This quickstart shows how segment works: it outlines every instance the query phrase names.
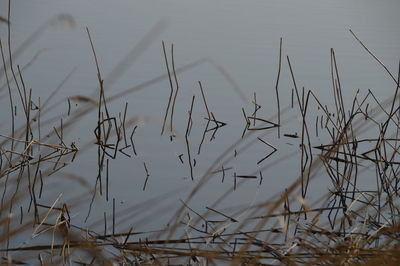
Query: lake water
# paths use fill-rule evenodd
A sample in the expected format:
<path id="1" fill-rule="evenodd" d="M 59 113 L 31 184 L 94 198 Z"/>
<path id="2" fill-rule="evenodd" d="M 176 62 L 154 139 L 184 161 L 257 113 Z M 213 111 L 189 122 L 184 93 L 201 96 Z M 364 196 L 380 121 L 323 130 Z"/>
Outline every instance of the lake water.
<path id="1" fill-rule="evenodd" d="M 67 122 L 68 98 L 79 95 L 98 99 L 97 72 L 86 29 L 90 30 L 105 85 L 105 96 L 110 97 L 139 85 L 138 91 L 125 94 L 107 105 L 111 115 L 117 118 L 127 102 L 127 120 L 134 117 L 134 122 L 127 127 L 129 135 L 137 125 L 134 137 L 137 156 L 129 149 L 130 158 L 119 152 L 116 160 L 109 159 L 109 201 L 104 196 L 98 196 L 88 223 L 101 220 L 104 212 L 111 215 L 112 199 L 116 199 L 116 210 L 120 211 L 168 192 L 176 191 L 163 200 L 151 205 L 147 213 L 156 213 L 158 218 L 150 217 L 145 225 L 140 214 L 124 222 L 121 231 L 128 230 L 132 223 L 147 229 L 154 229 L 166 223 L 176 208 L 181 206 L 179 199 L 184 200 L 210 167 L 224 151 L 241 138 L 245 124 L 242 107 L 250 117 L 254 109 L 253 98 L 256 92 L 257 103 L 263 107 L 256 113 L 258 117 L 277 122 L 277 108 L 275 85 L 278 70 L 279 42 L 283 38 L 282 65 L 279 87 L 281 110 L 290 105 L 293 85 L 286 57 L 289 56 L 299 89 L 312 90 L 324 104 L 334 107 L 330 65 L 330 48 L 335 50 L 345 102 L 349 107 L 358 88 L 363 96 L 371 89 L 381 102 L 392 94 L 395 88 L 393 80 L 361 46 L 348 30 L 351 29 L 378 58 L 396 75 L 400 53 L 400 1 L 396 0 L 282 1 L 177 1 L 53 1 L 13 1 L 11 12 L 11 34 L 12 48 L 15 52 L 36 30 L 35 38 L 14 58 L 14 64 L 25 65 L 38 54 L 37 58 L 23 71 L 24 81 L 33 91 L 33 101 L 43 101 L 73 69 L 72 75 L 50 103 L 58 103 L 51 112 L 43 114 L 42 120 L 60 115 Z M 213 203 L 227 190 L 234 186 L 234 175 L 256 175 L 257 179 L 249 181 L 227 197 L 221 206 L 247 206 L 279 194 L 300 176 L 300 139 L 283 137 L 283 134 L 301 134 L 301 116 L 295 100 L 295 106 L 282 113 L 281 138 L 277 139 L 277 128 L 259 131 L 230 150 L 224 158 L 232 157 L 210 170 L 218 170 L 223 166 L 228 169 L 222 183 L 222 173 L 215 174 L 189 205 L 200 212 Z M 72 176 L 80 176 L 93 189 L 98 171 L 97 148 L 93 132 L 97 124 L 97 111 L 94 107 L 92 112 L 79 118 L 64 134 L 65 142 L 86 148 L 79 152 L 74 162 L 49 178 L 44 184 L 49 202 L 63 192 L 62 202 L 72 204 L 75 195 L 82 193 L 87 195 L 71 210 L 75 224 L 81 224 L 86 216 L 91 196 L 87 189 Z M 175 63 L 178 68 L 201 59 L 207 59 L 196 66 L 178 73 L 179 89 L 175 107 L 174 124 L 177 137 L 171 142 L 168 125 L 164 136 L 160 135 L 170 90 L 161 42 L 166 44 L 168 56 L 173 42 Z M 217 119 L 228 124 L 216 132 L 211 142 L 212 132 L 207 132 L 200 154 L 196 154 L 202 138 L 207 115 L 198 82 L 202 82 L 208 106 Z M 9 134 L 9 125 L 7 89 L 3 85 L 5 81 L 2 76 L 0 96 L 1 133 Z M 321 179 L 316 180 L 309 187 L 308 200 L 314 200 L 324 194 L 331 185 L 329 179 L 321 173 Z M 191 180 L 185 135 L 192 95 L 195 95 L 192 130 L 189 137 L 194 181 Z M 327 144 L 323 133 L 317 137 L 312 126 L 312 145 Z M 278 150 L 262 163 L 256 163 L 274 149 L 256 139 L 257 135 Z M 72 100 L 71 114 L 91 103 Z M 5 44 L 7 39 L 7 24 L 0 24 L 0 40 Z M 7 18 L 7 0 L 0 1 L 0 17 Z M 314 123 L 318 110 L 313 108 L 309 119 Z M 149 172 L 149 179 L 143 192 L 146 176 L 144 162 Z M 159 76 L 163 77 L 142 87 L 140 85 Z M 260 184 L 260 170 L 264 181 Z M 315 159 L 319 150 L 313 150 Z M 47 141 L 58 142 L 53 137 Z M 103 171 L 103 187 L 106 178 Z"/>

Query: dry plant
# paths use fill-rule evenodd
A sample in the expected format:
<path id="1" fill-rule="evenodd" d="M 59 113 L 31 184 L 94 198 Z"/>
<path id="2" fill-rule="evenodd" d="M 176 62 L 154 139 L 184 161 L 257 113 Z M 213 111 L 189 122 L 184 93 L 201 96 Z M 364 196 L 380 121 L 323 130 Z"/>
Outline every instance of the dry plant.
<path id="1" fill-rule="evenodd" d="M 142 203 L 117 211 L 114 197 L 112 215 L 105 215 L 91 227 L 83 228 L 75 224 L 69 210 L 87 200 L 91 201 L 86 220 L 90 217 L 93 203 L 98 195 L 109 200 L 109 162 L 121 154 L 128 157 L 136 157 L 135 136 L 137 117 L 127 118 L 128 103 L 123 104 L 120 113 L 113 115 L 107 107 L 110 103 L 161 80 L 169 80 L 170 92 L 160 134 L 169 131 L 170 142 L 179 137 L 174 127 L 174 112 L 179 89 L 178 74 L 205 63 L 213 67 L 225 77 L 242 99 L 247 100 L 234 81 L 224 69 L 211 60 L 201 59 L 179 68 L 175 67 L 174 48 L 172 44 L 169 61 L 164 41 L 162 45 L 167 73 L 144 83 L 111 96 L 107 96 L 93 39 L 88 28 L 87 33 L 97 72 L 97 99 L 78 95 L 69 98 L 65 101 L 85 102 L 84 106 L 62 118 L 56 115 L 41 121 L 42 114 L 51 114 L 55 105 L 49 106 L 53 93 L 43 102 L 35 98 L 23 79 L 24 68 L 12 63 L 40 33 L 41 28 L 13 53 L 10 34 L 11 8 L 9 4 L 8 18 L 0 18 L 8 26 L 8 37 L 0 39 L 2 92 L 6 91 L 9 108 L 7 125 L 2 124 L 0 130 L 0 186 L 1 190 L 0 239 L 2 264 L 36 264 L 119 265 L 156 264 L 160 265 L 281 264 L 286 265 L 309 264 L 333 264 L 337 265 L 370 264 L 397 265 L 400 259 L 399 244 L 399 134 L 400 112 L 399 89 L 400 69 L 397 77 L 373 54 L 355 34 L 350 32 L 362 46 L 383 68 L 393 81 L 394 94 L 381 103 L 371 90 L 363 98 L 358 91 L 348 107 L 344 100 L 335 51 L 331 49 L 331 75 L 334 108 L 329 109 L 313 91 L 298 87 L 290 58 L 286 59 L 293 85 L 292 105 L 282 109 L 278 82 L 281 78 L 283 44 L 280 39 L 278 74 L 275 86 L 277 113 L 269 119 L 261 118 L 258 112 L 262 107 L 255 93 L 253 98 L 254 110 L 249 116 L 242 107 L 245 122 L 242 136 L 222 153 L 200 177 L 195 177 L 193 171 L 195 164 L 191 133 L 194 122 L 194 104 L 204 106 L 206 126 L 196 155 L 200 155 L 206 136 L 213 140 L 220 129 L 229 125 L 217 119 L 207 99 L 206 89 L 199 80 L 200 101 L 193 95 L 189 103 L 184 138 L 186 153 L 178 156 L 182 163 L 186 162 L 190 179 L 198 181 L 188 197 L 180 202 L 167 227 L 154 231 L 136 231 L 133 226 L 126 233 L 115 229 L 119 224 L 139 216 L 142 223 L 157 218 L 157 209 L 150 208 L 174 193 L 161 195 L 148 202 Z M 221 202 L 247 182 L 263 182 L 262 171 L 272 166 L 271 158 L 278 150 L 274 144 L 265 140 L 264 135 L 272 131 L 279 137 L 298 141 L 300 170 L 296 181 L 283 190 L 249 206 L 237 206 L 221 207 Z M 54 173 L 62 174 L 63 167 L 74 163 L 77 154 L 94 145 L 97 149 L 97 176 L 94 187 L 81 177 L 63 176 L 80 181 L 90 193 L 79 195 L 68 204 L 62 202 L 62 194 L 54 195 L 43 186 Z M 217 174 L 222 175 L 222 183 L 230 167 L 226 167 L 237 154 L 256 144 L 265 147 L 266 155 L 256 160 L 261 169 L 245 175 L 234 173 L 234 185 L 202 212 L 191 207 L 191 202 Z M 97 120 L 94 126 L 95 143 L 88 143 L 78 148 L 75 143 L 65 143 L 64 134 L 86 114 L 97 111 Z M 318 180 L 322 176 L 327 176 L 331 183 L 330 190 L 313 204 L 306 200 L 311 182 Z M 298 108 L 300 118 L 300 134 L 281 134 L 285 122 L 283 114 L 292 108 Z M 326 134 L 326 143 L 314 147 L 312 139 L 315 130 L 316 136 Z M 154 32 L 141 41 L 141 46 L 146 45 L 161 28 L 156 25 Z M 146 177 L 143 187 L 144 191 L 151 175 L 147 163 L 143 162 Z M 56 18 L 73 24 L 73 19 L 64 15 Z M 94 231 L 100 225 L 104 227 L 104 232 Z M 366 180 L 374 180 L 374 184 L 365 185 Z M 65 84 L 69 74 L 56 91 Z M 127 64 L 124 60 L 116 69 Z M 29 236 L 29 243 L 22 243 Z M 318 113 L 311 111 L 317 107 Z"/>

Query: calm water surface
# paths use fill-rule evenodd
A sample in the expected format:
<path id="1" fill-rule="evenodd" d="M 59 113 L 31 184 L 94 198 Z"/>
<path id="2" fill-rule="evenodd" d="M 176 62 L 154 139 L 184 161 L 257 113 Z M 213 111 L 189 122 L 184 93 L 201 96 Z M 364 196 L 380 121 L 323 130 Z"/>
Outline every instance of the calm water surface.
<path id="1" fill-rule="evenodd" d="M 205 172 L 219 156 L 241 137 L 245 123 L 242 113 L 242 106 L 249 115 L 254 110 L 253 97 L 256 92 L 257 101 L 262 107 L 258 113 L 259 117 L 276 121 L 275 85 L 278 67 L 279 41 L 283 37 L 283 65 L 279 87 L 282 108 L 291 104 L 292 83 L 286 58 L 290 57 L 298 88 L 312 89 L 325 105 L 332 105 L 330 70 L 330 47 L 335 49 L 346 103 L 350 103 L 358 88 L 364 96 L 370 88 L 381 101 L 394 91 L 393 81 L 356 41 L 349 31 L 353 30 L 374 53 L 396 74 L 400 53 L 400 2 L 396 0 L 304 1 L 111 1 L 12 1 L 11 36 L 14 51 L 37 30 L 43 28 L 15 60 L 15 64 L 25 65 L 39 52 L 39 56 L 23 73 L 26 84 L 33 89 L 34 99 L 45 99 L 71 71 L 75 69 L 71 77 L 52 101 L 59 104 L 52 114 L 60 114 L 67 120 L 67 98 L 78 95 L 94 97 L 97 85 L 96 69 L 85 27 L 90 29 L 106 86 L 106 95 L 111 96 L 166 73 L 161 43 L 163 39 L 168 48 L 174 43 L 175 65 L 180 67 L 203 58 L 211 60 L 233 79 L 240 94 L 220 71 L 208 61 L 178 74 L 180 87 L 174 117 L 177 137 L 171 143 L 168 132 L 160 137 L 162 123 L 169 95 L 169 81 L 165 78 L 110 103 L 109 109 L 116 117 L 128 101 L 128 116 L 139 119 L 128 128 L 129 133 L 137 125 L 135 136 L 137 155 L 129 158 L 121 154 L 109 162 L 110 198 L 115 198 L 119 210 L 167 192 L 180 189 L 159 206 L 167 218 L 171 214 L 163 203 L 179 206 L 178 198 L 184 199 Z M 200 191 L 190 206 L 202 211 L 234 184 L 234 175 L 263 174 L 263 183 L 251 180 L 226 199 L 225 206 L 246 205 L 265 199 L 288 187 L 299 175 L 299 139 L 277 138 L 277 130 L 257 134 L 279 150 L 260 165 L 257 161 L 273 150 L 259 142 L 249 145 L 255 135 L 236 147 L 238 154 L 235 158 L 232 149 L 225 158 L 234 157 L 223 164 L 228 170 L 223 184 L 221 173 L 215 174 L 204 190 Z M 80 176 L 93 188 L 97 173 L 97 150 L 94 144 L 81 152 L 74 163 L 63 169 L 68 174 Z M 97 113 L 95 111 L 81 118 L 64 136 L 68 142 L 75 141 L 79 148 L 94 141 L 93 131 L 96 125 Z M 196 154 L 206 123 L 203 118 L 207 116 L 197 81 L 202 81 L 210 110 L 227 125 L 219 130 L 211 142 L 211 133 L 207 134 L 200 155 Z M 60 174 L 59 179 L 55 176 L 45 184 L 55 196 L 64 191 L 64 201 L 68 203 L 76 193 L 87 191 L 78 182 L 68 181 Z M 194 169 L 194 181 L 191 180 L 184 137 L 192 95 L 196 95 L 193 112 L 193 126 L 190 141 L 192 157 L 196 162 Z M 282 115 L 281 133 L 293 134 L 300 131 L 299 112 L 296 106 Z M 101 219 L 104 211 L 110 213 L 111 201 L 107 202 L 104 197 L 98 197 L 90 222 Z M 329 181 L 322 177 L 310 186 L 310 200 L 323 194 L 329 186 Z M 86 216 L 90 200 L 89 196 L 73 213 L 78 224 Z M 9 105 L 3 88 L 0 109 L 4 115 Z M 1 0 L 0 15 L 7 18 L 7 1 Z M 144 161 L 150 174 L 146 189 L 142 192 L 145 176 Z M 3 23 L 0 27 L 0 36 L 3 43 L 7 37 L 6 27 Z M 320 145 L 325 139 L 312 133 L 313 144 Z M 114 70 L 125 57 L 129 59 L 115 74 Z M 9 123 L 9 116 L 1 115 L 1 124 Z M 71 111 L 75 111 L 86 103 L 76 102 Z M 55 19 L 58 14 L 64 14 L 64 19 Z M 178 159 L 182 153 L 183 165 Z M 145 39 L 145 45 L 139 45 Z M 157 220 L 157 224 L 166 222 Z"/>

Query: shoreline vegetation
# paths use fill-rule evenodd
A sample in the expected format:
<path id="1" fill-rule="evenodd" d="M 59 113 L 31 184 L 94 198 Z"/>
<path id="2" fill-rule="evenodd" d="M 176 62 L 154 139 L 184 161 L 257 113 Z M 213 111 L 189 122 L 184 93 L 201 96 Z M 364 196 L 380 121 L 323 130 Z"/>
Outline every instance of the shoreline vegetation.
<path id="1" fill-rule="evenodd" d="M 0 36 L 1 65 L 0 70 L 0 102 L 8 105 L 8 113 L 2 113 L 2 119 L 10 122 L 0 126 L 0 258 L 3 265 L 30 264 L 51 265 L 55 264 L 98 265 L 218 265 L 222 264 L 245 265 L 273 264 L 294 265 L 302 264 L 367 265 L 396 265 L 400 260 L 399 240 L 400 138 L 400 105 L 399 94 L 400 64 L 398 74 L 392 73 L 354 32 L 350 31 L 354 38 L 393 81 L 392 96 L 380 102 L 371 90 L 362 97 L 358 91 L 349 106 L 343 95 L 339 69 L 334 49 L 330 53 L 333 108 L 328 108 L 313 91 L 298 86 L 289 56 L 284 55 L 282 37 L 277 48 L 277 76 L 274 88 L 276 113 L 268 120 L 259 115 L 262 103 L 254 92 L 252 102 L 254 110 L 242 108 L 244 128 L 240 138 L 220 154 L 201 176 L 195 176 L 193 171 L 197 163 L 193 156 L 201 153 L 206 136 L 213 139 L 219 130 L 230 125 L 218 119 L 207 99 L 207 88 L 199 81 L 197 94 L 187 99 L 186 130 L 179 135 L 174 126 L 174 115 L 180 87 L 177 75 L 205 63 L 210 64 L 229 81 L 235 91 L 243 99 L 247 99 L 223 67 L 208 59 L 200 59 L 184 66 L 176 66 L 173 44 L 169 47 L 162 41 L 166 74 L 114 95 L 107 95 L 94 36 L 86 32 L 97 74 L 97 95 L 93 97 L 77 95 L 64 99 L 69 107 L 66 116 L 52 115 L 43 120 L 43 115 L 52 113 L 54 95 L 61 89 L 73 72 L 69 73 L 56 90 L 43 100 L 35 94 L 24 81 L 24 68 L 35 62 L 30 62 L 25 66 L 15 65 L 13 60 L 40 35 L 41 28 L 14 51 L 10 35 L 12 24 L 10 4 L 7 18 L 0 17 L 8 29 L 7 36 Z M 120 231 L 118 223 L 135 217 L 139 220 L 157 219 L 157 211 L 143 213 L 175 192 L 155 196 L 152 200 L 134 205 L 122 210 L 116 210 L 116 199 L 109 196 L 109 163 L 120 155 L 133 158 L 137 155 L 136 142 L 137 116 L 128 117 L 129 103 L 122 104 L 120 112 L 115 115 L 108 108 L 111 103 L 159 81 L 167 82 L 170 90 L 162 120 L 161 135 L 172 141 L 179 138 L 185 144 L 185 152 L 177 156 L 189 173 L 186 182 L 196 181 L 188 197 L 177 202 L 177 208 L 164 228 L 153 231 L 136 231 L 134 224 L 126 231 Z M 296 181 L 288 185 L 286 190 L 270 195 L 250 206 L 232 206 L 221 211 L 218 204 L 247 182 L 263 182 L 263 173 L 271 164 L 264 164 L 279 150 L 264 137 L 267 130 L 280 138 L 292 139 L 299 147 L 296 151 L 300 167 Z M 228 178 L 229 162 L 238 154 L 237 149 L 247 149 L 250 144 L 240 147 L 245 142 L 265 146 L 266 154 L 255 161 L 262 169 L 246 175 L 234 172 L 232 188 L 220 194 L 215 202 L 202 211 L 192 208 L 191 203 L 195 197 L 216 175 Z M 48 202 L 46 183 L 51 176 L 62 172 L 64 167 L 75 163 L 78 154 L 93 147 L 97 150 L 97 177 L 90 182 L 79 176 L 74 178 L 88 190 L 65 204 L 60 194 Z M 81 118 L 88 113 L 96 114 L 97 120 L 93 122 L 94 141 L 78 146 L 73 142 L 67 144 L 64 137 Z M 330 189 L 315 204 L 307 201 L 310 182 L 317 182 L 322 175 L 326 175 L 331 183 Z M 90 228 L 86 223 L 91 214 L 96 196 L 112 203 L 113 209 Z M 287 106 L 282 105 L 279 83 L 283 66 L 288 68 L 293 87 L 291 103 Z M 290 109 L 296 109 L 299 115 L 299 133 L 294 134 L 283 131 L 283 114 Z M 197 149 L 191 142 L 193 122 L 205 123 L 203 137 Z M 85 222 L 76 222 L 70 210 L 81 206 L 83 201 L 88 205 Z M 144 183 L 144 192 L 151 177 L 151 168 L 143 161 Z M 194 103 L 202 107 L 205 115 L 199 122 L 194 116 Z M 315 146 L 312 138 L 324 134 L 330 137 L 324 144 Z M 60 15 L 55 20 L 73 25 L 74 20 L 66 15 Z M 80 108 L 72 110 L 71 105 L 75 102 L 85 103 Z M 373 180 L 372 189 L 364 184 L 365 180 Z M 29 237 L 32 241 L 22 242 Z"/>

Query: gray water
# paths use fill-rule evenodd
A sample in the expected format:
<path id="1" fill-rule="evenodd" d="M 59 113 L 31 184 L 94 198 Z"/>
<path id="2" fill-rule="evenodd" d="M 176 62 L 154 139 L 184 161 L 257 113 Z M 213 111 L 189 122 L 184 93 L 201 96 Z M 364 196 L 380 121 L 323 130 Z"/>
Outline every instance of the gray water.
<path id="1" fill-rule="evenodd" d="M 178 137 L 171 143 L 168 131 L 160 137 L 161 128 L 170 90 L 167 78 L 114 101 L 108 107 L 116 117 L 128 101 L 128 117 L 136 117 L 137 130 L 135 140 L 138 155 L 130 158 L 118 153 L 117 160 L 110 160 L 110 199 L 115 198 L 120 210 L 170 191 L 179 190 L 166 200 L 155 205 L 153 210 L 160 210 L 153 229 L 166 222 L 175 208 L 181 206 L 178 199 L 184 199 L 220 154 L 241 137 L 245 124 L 241 107 L 250 115 L 255 106 L 251 102 L 255 92 L 262 107 L 257 115 L 268 120 L 277 113 L 275 86 L 278 68 L 279 40 L 283 38 L 283 65 L 279 87 L 282 108 L 291 104 L 292 83 L 286 57 L 290 57 L 298 87 L 313 90 L 324 104 L 331 105 L 333 100 L 330 69 L 330 49 L 335 48 L 345 101 L 350 103 L 358 88 L 364 96 L 370 88 L 381 101 L 390 96 L 395 87 L 389 76 L 360 45 L 350 33 L 350 28 L 392 72 L 396 74 L 400 51 L 400 2 L 396 0 L 284 1 L 73 1 L 12 1 L 11 38 L 14 52 L 34 31 L 44 27 L 36 37 L 15 59 L 14 64 L 25 65 L 40 51 L 32 65 L 23 71 L 25 83 L 33 89 L 34 99 L 45 99 L 74 68 L 75 72 L 52 101 L 61 103 L 52 112 L 67 119 L 67 98 L 78 95 L 95 97 L 97 85 L 96 68 L 85 27 L 90 30 L 106 87 L 106 96 L 111 96 L 166 73 L 161 43 L 163 39 L 168 48 L 174 43 L 175 63 L 179 67 L 202 58 L 211 59 L 233 78 L 242 93 L 237 92 L 216 67 L 208 62 L 178 74 L 180 87 L 174 117 Z M 299 177 L 298 139 L 278 138 L 274 128 L 269 132 L 259 132 L 262 138 L 277 147 L 278 151 L 259 166 L 255 163 L 271 150 L 258 142 L 225 164 L 225 168 L 232 167 L 221 184 L 222 175 L 217 173 L 189 206 L 199 211 L 210 205 L 225 191 L 233 186 L 235 172 L 239 175 L 263 172 L 263 183 L 259 186 L 259 179 L 250 181 L 227 198 L 224 206 L 247 205 L 264 200 L 286 188 Z M 68 174 L 74 174 L 83 178 L 94 188 L 97 172 L 97 147 L 93 145 L 80 153 L 72 164 L 48 181 L 49 199 L 54 199 L 63 191 L 63 202 L 69 203 L 76 193 L 88 191 L 80 184 L 64 177 Z M 68 142 L 75 141 L 78 147 L 94 142 L 93 132 L 98 114 L 94 111 L 81 119 L 65 137 Z M 207 116 L 197 81 L 202 81 L 210 109 L 218 119 L 228 124 L 216 133 L 215 139 L 210 142 L 211 133 L 207 135 L 200 156 L 196 153 L 206 123 L 203 118 Z M 196 95 L 193 114 L 193 128 L 190 137 L 193 157 L 196 161 L 193 182 L 190 177 L 184 136 L 192 94 Z M 300 127 L 298 106 L 282 115 L 281 133 L 299 133 Z M 104 211 L 110 214 L 112 203 L 103 196 L 96 201 L 90 222 L 101 220 Z M 86 216 L 91 198 L 89 192 L 81 204 L 72 210 L 75 222 L 80 224 Z M 116 75 L 108 75 L 144 38 L 149 40 Z M 318 198 L 329 186 L 328 180 L 319 180 L 310 185 L 310 198 Z M 0 108 L 2 125 L 8 125 L 6 90 L 3 88 Z M 7 0 L 0 1 L 0 16 L 7 18 Z M 7 26 L 0 23 L 1 42 L 7 42 Z M 144 161 L 150 173 L 146 189 L 142 190 L 145 179 Z M 323 144 L 324 139 L 313 134 L 313 144 Z M 76 103 L 71 112 L 76 111 L 84 103 Z M 184 165 L 177 157 L 183 153 Z M 64 14 L 64 19 L 56 19 L 58 14 Z M 287 160 L 280 159 L 291 154 L 295 154 Z M 163 203 L 170 203 L 167 209 Z M 233 149 L 228 156 L 233 156 Z"/>

